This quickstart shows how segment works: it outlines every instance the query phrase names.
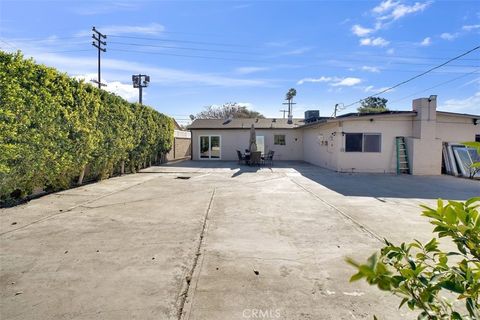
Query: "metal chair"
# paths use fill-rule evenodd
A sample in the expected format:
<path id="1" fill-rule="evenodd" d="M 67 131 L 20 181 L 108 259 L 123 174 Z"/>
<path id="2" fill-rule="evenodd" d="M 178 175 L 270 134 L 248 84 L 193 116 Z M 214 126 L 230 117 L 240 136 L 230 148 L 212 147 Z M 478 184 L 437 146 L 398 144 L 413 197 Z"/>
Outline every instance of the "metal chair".
<path id="1" fill-rule="evenodd" d="M 246 160 L 246 159 L 244 155 L 242 155 L 242 153 L 238 150 L 236 150 L 238 158 L 238 163 L 241 164 L 247 161 Z"/>
<path id="2" fill-rule="evenodd" d="M 271 164 L 269 165 L 273 166 L 273 161 L 274 151 L 269 151 L 265 157 L 264 159 L 264 163 L 267 164 Z"/>

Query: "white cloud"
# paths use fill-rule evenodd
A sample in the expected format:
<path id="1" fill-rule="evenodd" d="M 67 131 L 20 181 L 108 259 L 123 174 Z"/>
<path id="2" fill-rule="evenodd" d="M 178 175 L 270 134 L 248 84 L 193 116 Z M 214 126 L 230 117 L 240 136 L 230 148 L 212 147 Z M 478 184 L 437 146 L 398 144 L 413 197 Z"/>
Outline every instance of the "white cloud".
<path id="1" fill-rule="evenodd" d="M 152 23 L 148 25 L 120 25 L 100 26 L 96 28 L 103 34 L 110 35 L 136 34 L 151 35 L 157 35 L 163 32 L 166 28 L 162 25 L 157 23 Z M 76 36 L 80 36 L 91 35 L 91 31 L 89 30 L 87 31 L 81 31 L 76 34 Z"/>
<path id="2" fill-rule="evenodd" d="M 311 50 L 313 48 L 309 47 L 301 47 L 283 53 L 280 55 L 300 55 L 305 53 Z"/>
<path id="3" fill-rule="evenodd" d="M 358 78 L 351 77 L 347 77 L 337 82 L 330 84 L 333 86 L 353 86 L 358 84 L 362 82 L 362 80 Z"/>
<path id="4" fill-rule="evenodd" d="M 395 2 L 391 0 L 388 0 L 381 2 L 378 6 L 374 7 L 374 9 L 372 11 L 378 14 L 380 14 L 386 12 L 395 7 L 399 4 L 399 2 Z"/>
<path id="5" fill-rule="evenodd" d="M 480 104 L 480 91 L 478 91 L 471 96 L 463 99 L 451 99 L 447 100 L 441 105 L 439 109 L 443 111 L 457 112 L 479 114 L 478 107 Z"/>
<path id="6" fill-rule="evenodd" d="M 334 78 L 330 77 L 325 77 L 323 76 L 319 78 L 306 78 L 302 79 L 297 82 L 298 85 L 301 85 L 305 83 L 313 83 L 326 82 L 330 82 L 334 80 Z"/>
<path id="7" fill-rule="evenodd" d="M 412 5 L 406 5 L 401 3 L 401 1 L 385 0 L 372 9 L 375 19 L 374 28 L 363 27 L 357 24 L 353 25 L 351 29 L 352 33 L 360 37 L 366 37 L 382 29 L 393 21 L 395 21 L 410 14 L 423 11 L 432 3 L 432 1 L 422 2 L 416 2 Z M 360 39 L 360 45 L 369 46 L 385 46 L 389 44 L 389 42 L 381 37 L 375 38 L 364 38 Z"/>
<path id="8" fill-rule="evenodd" d="M 132 73 L 147 72 L 151 77 L 151 83 L 161 83 L 167 85 L 175 85 L 192 84 L 225 87 L 267 87 L 272 85 L 272 80 L 256 79 L 250 79 L 231 77 L 225 75 L 212 73 L 206 73 L 187 70 L 164 67 L 157 67 L 152 65 L 126 60 L 102 58 L 102 73 L 108 81 L 109 78 L 122 79 L 123 77 L 129 81 Z M 96 60 L 85 56 L 78 56 L 71 53 L 67 54 L 49 52 L 43 47 L 32 46 L 30 43 L 22 43 L 13 41 L 6 39 L 14 48 L 21 48 L 26 57 L 32 57 L 39 62 L 56 68 L 71 75 L 85 75 L 97 69 L 97 64 Z"/>
<path id="9" fill-rule="evenodd" d="M 247 109 L 252 110 L 254 109 L 254 104 L 249 102 L 238 102 L 237 104 L 242 107 L 246 107 Z"/>
<path id="10" fill-rule="evenodd" d="M 353 86 L 358 84 L 362 82 L 362 80 L 358 78 L 350 77 L 341 78 L 339 77 L 327 77 L 323 76 L 319 78 L 306 78 L 302 79 L 297 82 L 298 85 L 301 85 L 305 83 L 329 83 L 329 85 L 334 87 L 349 86 Z"/>
<path id="11" fill-rule="evenodd" d="M 385 52 L 389 55 L 393 55 L 395 53 L 395 49 L 391 48 L 389 49 Z"/>
<path id="12" fill-rule="evenodd" d="M 391 13 L 387 18 L 393 18 L 393 20 L 396 20 L 409 14 L 420 12 L 426 9 L 426 8 L 433 2 L 430 1 L 422 3 L 418 2 L 411 6 L 400 4 L 396 5 Z"/>
<path id="13" fill-rule="evenodd" d="M 424 38 L 422 42 L 419 44 L 422 46 L 430 46 L 431 44 L 431 38 L 429 37 L 425 37 L 427 38 Z"/>
<path id="14" fill-rule="evenodd" d="M 109 82 L 102 78 L 101 82 L 107 85 L 103 88 L 107 91 L 114 93 L 131 102 L 136 102 L 138 99 L 138 89 L 133 88 L 132 84 L 123 83 L 119 81 L 115 81 Z M 89 73 L 90 74 L 79 75 L 73 76 L 78 80 L 84 80 L 85 82 L 89 82 L 93 79 L 97 80 L 97 74 Z"/>
<path id="15" fill-rule="evenodd" d="M 371 85 L 366 87 L 365 86 L 364 91 L 367 93 L 375 93 L 383 91 L 389 88 L 387 87 L 383 87 L 377 88 Z M 392 91 L 394 90 L 389 90 Z"/>
<path id="16" fill-rule="evenodd" d="M 380 71 L 381 70 L 377 67 L 369 66 L 362 66 L 361 70 L 362 69 L 364 71 L 375 73 L 379 73 Z"/>
<path id="17" fill-rule="evenodd" d="M 459 36 L 459 34 L 457 33 L 449 33 L 445 32 L 447 33 L 443 33 L 440 35 L 440 39 L 441 38 L 445 40 L 449 40 L 449 41 L 453 40 Z"/>
<path id="18" fill-rule="evenodd" d="M 461 28 L 466 31 L 470 31 L 478 29 L 480 29 L 480 24 L 476 24 L 478 25 L 465 25 Z"/>
<path id="19" fill-rule="evenodd" d="M 86 5 L 83 3 L 83 5 L 77 6 L 72 5 L 69 9 L 73 12 L 80 15 L 92 15 L 107 14 L 111 14 L 118 11 L 134 11 L 140 9 L 141 7 L 139 2 L 125 1 L 121 1 L 117 0 L 110 2 L 104 1 L 100 2 L 96 2 L 95 5 Z M 78 3 L 82 4 L 82 2 Z"/>
<path id="20" fill-rule="evenodd" d="M 390 42 L 380 37 L 376 37 L 378 38 L 366 38 L 360 39 L 360 45 L 365 46 L 377 46 L 382 47 L 387 46 Z"/>
<path id="21" fill-rule="evenodd" d="M 235 69 L 235 73 L 244 75 L 247 74 L 269 70 L 269 68 L 263 67 L 240 67 Z"/>
<path id="22" fill-rule="evenodd" d="M 375 31 L 374 29 L 366 28 L 363 27 L 357 24 L 357 25 L 352 26 L 352 29 L 351 29 L 354 34 L 360 37 L 366 36 L 367 35 Z"/>

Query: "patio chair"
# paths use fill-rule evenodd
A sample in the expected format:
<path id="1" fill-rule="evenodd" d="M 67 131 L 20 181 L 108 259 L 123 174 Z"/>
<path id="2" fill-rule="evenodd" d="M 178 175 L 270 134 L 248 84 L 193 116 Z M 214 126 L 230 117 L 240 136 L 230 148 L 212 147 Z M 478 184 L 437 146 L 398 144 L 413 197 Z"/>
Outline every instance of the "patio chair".
<path id="1" fill-rule="evenodd" d="M 236 150 L 238 158 L 238 162 L 239 164 L 246 163 L 246 158 L 244 155 L 243 156 L 241 152 L 242 151 Z"/>
<path id="2" fill-rule="evenodd" d="M 264 159 L 264 163 L 273 166 L 273 161 L 274 151 L 269 151 L 265 157 Z"/>
<path id="3" fill-rule="evenodd" d="M 260 165 L 261 163 L 261 152 L 259 151 L 255 151 L 257 152 L 251 152 L 250 157 L 249 164 L 250 166 L 255 165 Z"/>

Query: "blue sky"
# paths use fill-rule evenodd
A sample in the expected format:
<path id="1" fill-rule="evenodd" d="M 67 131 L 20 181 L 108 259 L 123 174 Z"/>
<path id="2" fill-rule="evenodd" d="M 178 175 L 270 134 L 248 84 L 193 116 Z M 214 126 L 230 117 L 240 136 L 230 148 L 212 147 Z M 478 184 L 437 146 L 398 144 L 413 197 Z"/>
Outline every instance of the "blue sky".
<path id="1" fill-rule="evenodd" d="M 320 109 L 321 115 L 330 116 L 336 103 L 346 105 L 411 77 L 479 45 L 480 41 L 480 5 L 474 1 L 254 1 L 43 1 L 1 0 L 0 5 L 0 48 L 9 52 L 19 49 L 39 62 L 55 67 L 73 76 L 89 79 L 96 77 L 96 49 L 91 46 L 91 26 L 107 34 L 107 52 L 102 55 L 102 80 L 108 84 L 107 88 L 132 101 L 137 100 L 137 91 L 131 87 L 131 74 L 144 73 L 151 75 L 151 85 L 145 90 L 144 103 L 185 123 L 189 115 L 201 111 L 204 106 L 229 102 L 242 103 L 271 117 L 280 117 L 285 94 L 291 86 L 298 90 L 293 116 L 302 117 L 305 110 Z M 381 95 L 389 100 L 389 109 L 409 110 L 413 98 L 438 94 L 440 110 L 480 114 L 480 50 L 414 81 Z M 355 112 L 356 105 L 341 112 Z"/>

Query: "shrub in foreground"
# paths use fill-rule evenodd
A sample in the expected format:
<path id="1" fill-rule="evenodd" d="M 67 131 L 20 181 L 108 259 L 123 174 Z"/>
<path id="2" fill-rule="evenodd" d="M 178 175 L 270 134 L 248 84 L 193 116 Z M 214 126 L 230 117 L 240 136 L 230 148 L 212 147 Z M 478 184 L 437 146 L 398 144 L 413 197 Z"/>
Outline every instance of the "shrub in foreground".
<path id="1" fill-rule="evenodd" d="M 480 196 L 464 202 L 449 201 L 445 203 L 440 199 L 436 209 L 423 206 L 424 210 L 422 215 L 431 219 L 430 223 L 436 227 L 432 231 L 437 235 L 425 245 L 417 241 L 397 246 L 385 239 L 385 245 L 378 254 L 372 255 L 365 264 L 358 263 L 349 258 L 347 261 L 359 271 L 351 277 L 350 281 L 364 279 L 371 285 L 376 285 L 379 289 L 391 292 L 402 299 L 399 308 L 406 305 L 412 310 L 419 310 L 418 319 L 429 319 L 433 320 L 450 319 L 480 319 L 479 295 L 480 291 L 480 216 L 478 208 L 480 207 Z M 447 238 L 452 241 L 456 250 L 444 251 L 439 248 L 438 238 Z"/>

